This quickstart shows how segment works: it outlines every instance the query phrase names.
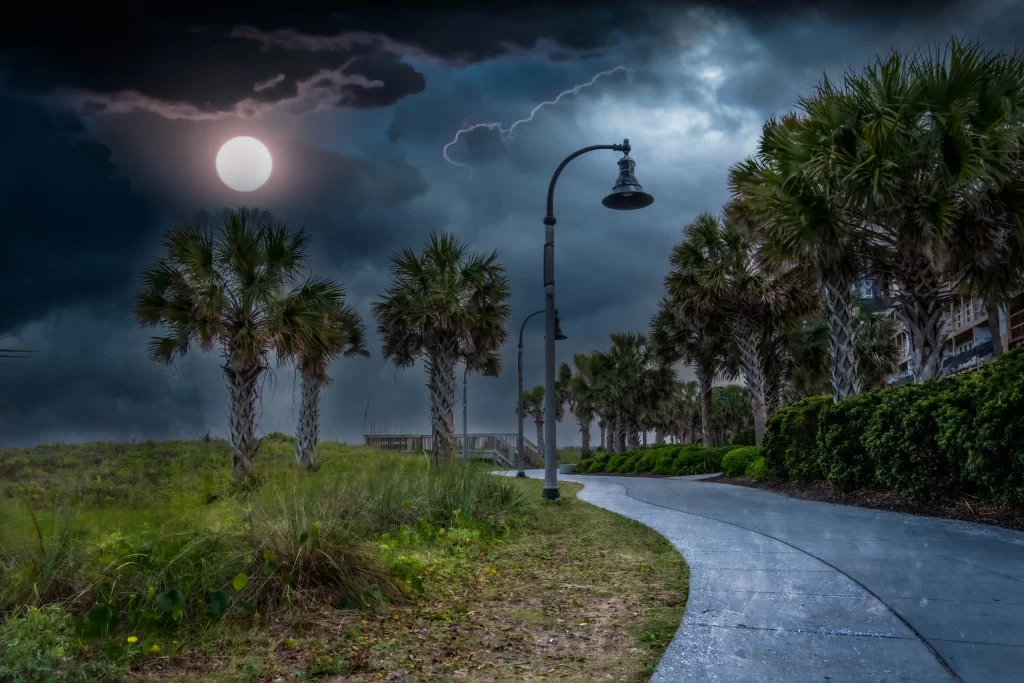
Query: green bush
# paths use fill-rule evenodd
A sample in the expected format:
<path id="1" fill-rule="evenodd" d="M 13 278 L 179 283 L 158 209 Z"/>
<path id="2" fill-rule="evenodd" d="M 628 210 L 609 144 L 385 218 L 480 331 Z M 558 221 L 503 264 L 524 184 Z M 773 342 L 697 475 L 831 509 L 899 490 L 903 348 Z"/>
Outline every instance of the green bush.
<path id="1" fill-rule="evenodd" d="M 682 476 L 711 473 L 721 471 L 722 459 L 727 452 L 733 450 L 732 446 L 713 447 L 707 448 L 700 446 L 693 445 L 684 448 L 675 459 L 672 473 L 677 476 Z"/>
<path id="2" fill-rule="evenodd" d="M 658 456 L 653 471 L 655 474 L 668 475 L 673 474 L 676 456 L 686 447 L 682 446 L 670 446 L 662 451 Z"/>
<path id="3" fill-rule="evenodd" d="M 737 447 L 742 446 L 756 446 L 755 430 L 752 426 L 750 427 L 746 427 L 740 430 L 733 441 L 732 445 Z"/>
<path id="4" fill-rule="evenodd" d="M 610 456 L 602 452 L 601 454 L 595 455 L 588 459 L 585 463 L 581 463 L 581 472 L 583 467 L 586 468 L 585 472 L 594 473 L 604 472 L 605 468 Z"/>
<path id="5" fill-rule="evenodd" d="M 1004 355 L 996 362 L 985 365 L 975 373 L 977 394 L 975 402 L 973 423 L 967 431 L 955 429 L 948 415 L 944 416 L 943 443 L 952 438 L 961 438 L 967 449 L 967 475 L 978 490 L 995 503 L 1024 507 L 1024 407 L 1024 348 L 1018 348 Z"/>
<path id="6" fill-rule="evenodd" d="M 847 491 L 875 484 L 875 466 L 868 454 L 863 439 L 869 422 L 886 394 L 883 389 L 851 397 L 823 411 L 819 417 L 818 448 L 823 472 L 829 484 L 837 490 Z"/>
<path id="7" fill-rule="evenodd" d="M 940 439 L 942 416 L 949 422 L 967 422 L 962 413 L 970 408 L 970 391 L 962 391 L 974 382 L 969 376 L 956 376 L 940 382 L 929 382 L 923 385 L 905 385 L 885 391 L 864 435 L 866 452 L 875 465 L 875 475 L 880 484 L 898 492 L 911 503 L 921 504 L 960 493 L 964 481 L 966 453 L 959 439 Z"/>
<path id="8" fill-rule="evenodd" d="M 832 396 L 815 396 L 803 399 L 777 411 L 768 421 L 762 451 L 767 471 L 772 478 L 788 478 L 800 482 L 807 482 L 823 477 L 817 442 L 818 424 L 821 413 L 833 405 Z"/>
<path id="9" fill-rule="evenodd" d="M 764 458 L 763 457 L 759 457 L 748 465 L 744 473 L 747 476 L 759 481 L 767 480 L 767 475 Z"/>
<path id="10" fill-rule="evenodd" d="M 755 446 L 746 446 L 730 450 L 722 459 L 722 471 L 727 476 L 738 476 L 744 474 L 748 466 L 755 460 L 760 459 L 760 450 Z"/>
<path id="11" fill-rule="evenodd" d="M 623 473 L 630 473 L 636 471 L 636 466 L 644 455 L 642 452 L 637 451 L 633 451 L 628 453 L 619 471 Z"/>
<path id="12" fill-rule="evenodd" d="M 606 462 L 604 469 L 602 471 L 610 473 L 619 472 L 621 471 L 621 467 L 625 460 L 625 454 L 621 453 L 615 453 L 610 456 Z"/>

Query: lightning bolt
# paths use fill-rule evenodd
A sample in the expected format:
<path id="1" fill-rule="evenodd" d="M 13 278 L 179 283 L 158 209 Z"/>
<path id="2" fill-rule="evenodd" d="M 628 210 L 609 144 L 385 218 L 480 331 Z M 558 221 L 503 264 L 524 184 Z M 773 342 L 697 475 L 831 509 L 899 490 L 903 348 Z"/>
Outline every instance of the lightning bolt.
<path id="1" fill-rule="evenodd" d="M 617 72 L 622 71 L 631 77 L 631 71 L 626 67 L 621 65 L 596 74 L 588 81 L 574 86 L 558 94 L 553 100 L 541 102 L 535 106 L 527 117 L 515 121 L 505 129 L 500 122 L 487 122 L 470 125 L 457 131 L 452 139 L 444 147 L 442 152 L 446 161 L 455 166 L 470 168 L 468 164 L 457 162 L 450 158 L 448 154 L 449 148 L 456 144 L 462 135 L 481 128 L 499 131 L 502 141 L 506 142 L 511 139 L 517 126 L 531 121 L 541 108 L 552 106 L 558 103 L 567 96 L 578 94 L 581 90 L 593 86 L 600 78 L 612 75 Z"/>

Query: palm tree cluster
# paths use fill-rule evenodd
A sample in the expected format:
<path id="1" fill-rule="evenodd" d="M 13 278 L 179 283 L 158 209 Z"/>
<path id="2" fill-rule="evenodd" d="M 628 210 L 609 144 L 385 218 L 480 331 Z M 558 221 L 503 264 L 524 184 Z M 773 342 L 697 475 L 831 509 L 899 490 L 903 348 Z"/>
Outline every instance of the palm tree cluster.
<path id="1" fill-rule="evenodd" d="M 224 212 L 218 225 L 207 214 L 173 227 L 163 238 L 164 255 L 147 266 L 142 273 L 143 287 L 135 298 L 134 313 L 143 327 L 164 326 L 167 335 L 150 338 L 150 357 L 167 365 L 196 346 L 207 352 L 219 345 L 224 358 L 223 370 L 229 389 L 229 421 L 234 479 L 241 484 L 257 457 L 260 440 L 256 435 L 260 380 L 274 351 L 280 363 L 294 363 L 302 383 L 296 451 L 297 463 L 308 469 L 314 468 L 319 426 L 319 392 L 330 380 L 326 369 L 336 356 L 366 356 L 363 325 L 357 313 L 346 304 L 344 290 L 333 280 L 310 277 L 303 268 L 309 239 L 303 230 L 291 231 L 268 213 L 242 209 Z"/>
<path id="2" fill-rule="evenodd" d="M 836 402 L 884 383 L 899 358 L 893 341 L 896 323 L 857 299 L 855 283 L 863 279 L 881 279 L 893 293 L 895 316 L 909 335 L 916 382 L 942 376 L 949 296 L 955 292 L 983 296 L 992 313 L 1024 287 L 1024 56 L 987 53 L 978 44 L 953 41 L 936 53 L 894 53 L 859 72 L 847 73 L 838 85 L 827 79 L 799 103 L 799 112 L 766 122 L 756 154 L 729 169 L 731 199 L 718 216 L 704 212 L 684 228 L 683 240 L 672 251 L 663 301 L 651 327 L 667 359 L 693 364 L 705 393 L 715 375 L 742 373 L 752 406 L 757 443 L 761 442 L 767 417 L 786 400 L 830 390 Z"/>

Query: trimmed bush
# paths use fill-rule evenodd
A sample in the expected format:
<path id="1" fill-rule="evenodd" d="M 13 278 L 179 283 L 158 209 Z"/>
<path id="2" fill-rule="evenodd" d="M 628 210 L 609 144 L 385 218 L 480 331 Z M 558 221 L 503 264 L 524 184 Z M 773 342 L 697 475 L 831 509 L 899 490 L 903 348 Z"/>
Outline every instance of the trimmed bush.
<path id="1" fill-rule="evenodd" d="M 713 447 L 707 448 L 700 446 L 690 446 L 682 451 L 677 457 L 674 465 L 673 474 L 677 476 L 683 476 L 716 472 L 721 470 L 722 459 L 727 452 L 733 450 L 732 446 Z"/>
<path id="2" fill-rule="evenodd" d="M 763 481 L 767 479 L 767 475 L 764 458 L 763 457 L 759 457 L 748 465 L 744 473 L 747 476 L 759 481 Z"/>
<path id="3" fill-rule="evenodd" d="M 978 394 L 975 404 L 973 425 L 966 432 L 956 429 L 946 414 L 943 420 L 942 442 L 959 437 L 967 448 L 967 475 L 978 491 L 996 503 L 1024 507 L 1024 407 L 1024 348 L 1018 348 L 1004 355 L 998 361 L 984 366 L 974 373 Z"/>
<path id="4" fill-rule="evenodd" d="M 803 399 L 777 411 L 768 421 L 762 451 L 767 471 L 772 478 L 789 478 L 801 483 L 823 478 L 817 443 L 818 424 L 821 413 L 835 404 L 831 396 L 815 396 Z"/>
<path id="5" fill-rule="evenodd" d="M 674 463 L 676 457 L 686 446 L 670 446 L 660 453 L 657 458 L 653 472 L 656 474 L 669 475 L 673 473 Z"/>
<path id="6" fill-rule="evenodd" d="M 727 476 L 738 476 L 744 474 L 748 466 L 755 460 L 760 459 L 760 449 L 754 446 L 748 446 L 730 450 L 722 459 L 721 465 L 723 473 Z"/>
<path id="7" fill-rule="evenodd" d="M 840 491 L 846 491 L 869 486 L 875 483 L 875 466 L 868 454 L 864 444 L 864 438 L 869 422 L 886 394 L 883 389 L 851 397 L 823 411 L 819 417 L 818 438 L 818 448 L 823 473 L 831 486 Z"/>
<path id="8" fill-rule="evenodd" d="M 586 472 L 592 473 L 605 471 L 605 467 L 608 461 L 610 456 L 602 453 L 603 454 L 596 455 L 588 459 L 580 465 L 580 471 L 584 471 L 584 466 Z"/>
<path id="9" fill-rule="evenodd" d="M 615 453 L 609 457 L 602 471 L 611 473 L 620 472 L 623 463 L 625 459 L 624 454 L 620 453 Z"/>

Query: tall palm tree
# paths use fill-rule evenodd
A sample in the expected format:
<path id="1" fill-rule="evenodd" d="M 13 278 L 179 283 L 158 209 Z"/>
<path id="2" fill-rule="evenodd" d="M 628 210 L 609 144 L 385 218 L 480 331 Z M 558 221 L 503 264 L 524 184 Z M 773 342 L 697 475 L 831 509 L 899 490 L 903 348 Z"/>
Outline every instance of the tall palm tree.
<path id="1" fill-rule="evenodd" d="M 577 420 L 580 428 L 582 443 L 581 452 L 582 456 L 589 456 L 591 449 L 591 428 L 595 415 L 599 398 L 597 392 L 597 376 L 600 371 L 600 360 L 593 354 L 576 353 L 573 357 L 573 368 L 564 362 L 559 369 L 559 383 L 567 388 L 567 393 L 569 410 Z"/>
<path id="2" fill-rule="evenodd" d="M 276 340 L 276 349 L 279 360 L 295 362 L 301 378 L 301 398 L 297 430 L 295 458 L 298 465 L 308 470 L 316 469 L 315 453 L 319 435 L 319 398 L 321 389 L 332 382 L 327 370 L 330 363 L 340 355 L 344 357 L 370 357 L 365 345 L 365 328 L 357 312 L 345 303 L 343 287 L 328 279 L 315 279 L 307 282 L 282 300 L 279 310 L 279 333 Z"/>
<path id="3" fill-rule="evenodd" d="M 733 441 L 740 430 L 751 425 L 753 420 L 751 409 L 751 402 L 746 390 L 740 386 L 731 384 L 714 390 L 717 396 L 713 404 L 713 423 L 716 431 L 720 436 L 719 442 L 723 444 Z"/>
<path id="4" fill-rule="evenodd" d="M 855 306 L 857 323 L 856 344 L 857 363 L 861 371 L 862 389 L 866 391 L 872 389 L 887 386 L 888 380 L 897 370 L 900 356 L 900 350 L 896 342 L 896 337 L 898 330 L 895 319 L 880 312 L 872 311 L 866 302 L 858 301 Z"/>
<path id="5" fill-rule="evenodd" d="M 392 257 L 392 281 L 384 296 L 373 304 L 373 312 L 382 341 L 383 356 L 401 368 L 412 366 L 419 358 L 424 359 L 427 372 L 434 463 L 453 460 L 455 439 L 454 410 L 456 389 L 455 366 L 461 360 L 466 360 L 470 371 L 492 376 L 500 374 L 499 351 L 507 337 L 506 322 L 510 312 L 510 284 L 504 267 L 498 264 L 496 250 L 488 255 L 471 253 L 454 235 L 432 232 L 421 255 L 408 248 Z"/>
<path id="6" fill-rule="evenodd" d="M 702 430 L 702 408 L 700 384 L 696 381 L 678 381 L 672 403 L 672 418 L 673 432 L 680 443 L 692 443 L 697 432 Z M 707 432 L 710 436 L 710 426 Z"/>
<path id="7" fill-rule="evenodd" d="M 671 270 L 666 279 L 666 294 L 678 302 L 684 316 L 707 321 L 718 319 L 726 325 L 738 350 L 740 364 L 752 404 L 757 445 L 761 444 L 767 419 L 761 339 L 777 317 L 801 308 L 812 309 L 816 296 L 801 268 L 763 257 L 758 244 L 747 232 L 728 219 L 725 223 L 706 211 L 684 227 L 684 240 L 674 247 L 670 259 Z"/>
<path id="8" fill-rule="evenodd" d="M 651 322 L 651 341 L 656 353 L 664 362 L 672 364 L 682 362 L 693 366 L 699 387 L 702 442 L 709 447 L 713 444 L 711 419 L 712 407 L 712 389 L 717 376 L 734 377 L 738 370 L 738 352 L 731 336 L 725 328 L 712 319 L 683 315 L 683 305 L 670 297 L 663 297 L 659 303 L 659 307 Z"/>
<path id="9" fill-rule="evenodd" d="M 829 157 L 824 153 L 834 145 L 835 131 L 845 125 L 851 109 L 846 100 L 833 92 L 831 97 L 808 98 L 800 101 L 805 115 L 789 114 L 780 120 L 772 119 L 765 123 L 757 155 L 731 168 L 728 181 L 735 201 L 730 206 L 734 218 L 755 232 L 766 254 L 803 270 L 808 279 L 818 284 L 825 300 L 830 348 L 833 360 L 831 380 L 834 400 L 839 401 L 860 391 L 860 381 L 856 365 L 853 300 L 855 282 L 864 272 L 872 243 L 869 231 L 845 209 L 841 180 L 834 174 L 818 172 Z M 773 374 L 772 381 L 775 396 L 781 392 L 781 384 Z"/>
<path id="10" fill-rule="evenodd" d="M 196 220 L 175 225 L 163 238 L 164 255 L 147 266 L 142 273 L 143 288 L 135 297 L 134 314 L 143 327 L 165 326 L 168 336 L 150 338 L 150 358 L 168 364 L 195 345 L 205 352 L 220 344 L 225 361 L 223 367 L 230 394 L 229 426 L 235 482 L 241 483 L 254 462 L 260 445 L 255 433 L 259 378 L 267 366 L 267 356 L 281 330 L 275 311 L 286 290 L 298 278 L 309 239 L 302 230 L 292 232 L 269 214 L 241 209 L 223 212 L 221 224 L 212 225 L 209 216 L 201 215 Z"/>
<path id="11" fill-rule="evenodd" d="M 830 161 L 820 166 L 838 179 L 846 196 L 845 204 L 870 231 L 882 248 L 873 265 L 896 284 L 897 316 L 910 337 L 916 382 L 923 382 L 944 373 L 942 358 L 948 334 L 948 304 L 952 287 L 971 259 L 987 259 L 992 241 L 985 232 L 991 227 L 976 217 L 1010 212 L 1005 224 L 1018 237 L 1024 230 L 1024 202 L 1012 202 L 989 212 L 985 206 L 1020 177 L 1021 126 L 1024 119 L 1024 56 L 988 53 L 978 44 L 951 40 L 946 49 L 930 53 L 894 52 L 861 71 L 845 75 L 842 88 L 821 88 L 815 99 L 844 98 L 851 106 L 845 125 L 834 130 L 832 149 L 821 151 Z M 988 288 L 983 280 L 977 280 L 978 291 Z"/>

